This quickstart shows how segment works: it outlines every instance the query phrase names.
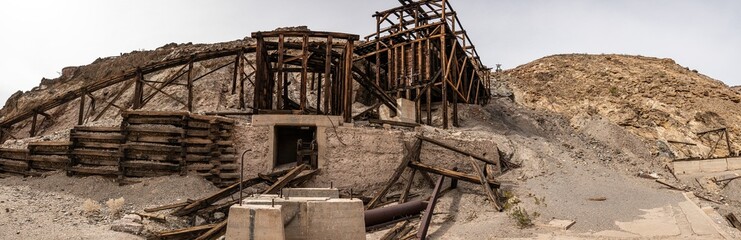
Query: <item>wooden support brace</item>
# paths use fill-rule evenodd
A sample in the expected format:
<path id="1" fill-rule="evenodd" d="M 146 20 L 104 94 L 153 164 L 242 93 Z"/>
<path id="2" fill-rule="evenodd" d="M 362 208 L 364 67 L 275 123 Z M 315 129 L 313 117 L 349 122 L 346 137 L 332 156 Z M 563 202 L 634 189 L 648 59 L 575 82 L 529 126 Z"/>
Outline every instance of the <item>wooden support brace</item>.
<path id="1" fill-rule="evenodd" d="M 475 160 L 471 157 L 469 157 L 470 163 L 473 168 L 477 173 L 481 182 L 481 185 L 485 192 L 488 198 L 494 205 L 496 210 L 498 211 L 502 211 L 504 209 L 498 201 L 498 197 L 496 193 L 497 192 L 492 191 L 492 189 L 484 174 L 483 168 L 480 168 Z"/>
<path id="2" fill-rule="evenodd" d="M 366 209 L 371 209 L 375 207 L 380 201 L 388 192 L 393 184 L 397 182 L 400 177 L 409 164 L 414 158 L 415 152 L 409 151 L 395 171 L 386 183 L 385 187 L 366 205 Z M 421 141 L 417 140 L 414 144 L 414 149 L 421 148 Z"/>
<path id="3" fill-rule="evenodd" d="M 263 194 L 274 194 L 276 193 L 285 186 L 296 177 L 297 177 L 299 173 L 308 168 L 308 165 L 302 164 L 300 165 L 295 167 L 285 175 L 263 192 Z"/>

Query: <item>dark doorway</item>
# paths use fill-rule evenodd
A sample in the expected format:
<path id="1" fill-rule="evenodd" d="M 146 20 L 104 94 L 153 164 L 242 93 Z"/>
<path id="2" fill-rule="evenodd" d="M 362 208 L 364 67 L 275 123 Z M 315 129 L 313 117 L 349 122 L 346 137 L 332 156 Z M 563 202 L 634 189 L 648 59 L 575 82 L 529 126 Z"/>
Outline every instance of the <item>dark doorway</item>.
<path id="1" fill-rule="evenodd" d="M 287 164 L 295 163 L 300 160 L 315 167 L 316 163 L 316 127 L 312 126 L 275 126 L 275 139 L 276 139 L 274 151 L 276 152 L 274 166 L 276 167 Z M 315 154 L 313 154 L 314 158 L 311 158 L 312 155 L 300 154 L 301 152 L 305 152 L 309 150 Z"/>

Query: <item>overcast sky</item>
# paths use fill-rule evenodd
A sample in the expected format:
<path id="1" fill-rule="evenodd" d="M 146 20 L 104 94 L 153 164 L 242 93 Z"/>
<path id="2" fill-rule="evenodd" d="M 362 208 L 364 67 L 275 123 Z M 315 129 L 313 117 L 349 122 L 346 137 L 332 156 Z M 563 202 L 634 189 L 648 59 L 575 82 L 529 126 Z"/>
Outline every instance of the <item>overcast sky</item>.
<path id="1" fill-rule="evenodd" d="M 184 0 L 137 0 L 115 1 L 87 0 L 21 0 L 0 2 L 0 107 L 13 92 L 20 90 L 26 91 L 38 85 L 42 77 L 57 78 L 63 67 L 89 64 L 99 57 L 113 56 L 139 49 L 150 50 L 171 42 L 211 43 L 240 39 L 255 31 L 273 30 L 278 27 L 306 25 L 313 30 L 345 32 L 365 36 L 375 30 L 372 13 L 399 5 L 396 0 L 212 0 L 206 1 Z M 741 75 L 738 59 L 741 54 L 741 1 L 659 0 L 606 1 L 600 0 L 514 0 L 506 1 L 484 0 L 450 0 L 486 65 L 493 66 L 500 62 L 506 70 L 548 55 L 564 53 L 614 53 L 673 58 L 678 63 L 731 85 L 741 85 Z"/>

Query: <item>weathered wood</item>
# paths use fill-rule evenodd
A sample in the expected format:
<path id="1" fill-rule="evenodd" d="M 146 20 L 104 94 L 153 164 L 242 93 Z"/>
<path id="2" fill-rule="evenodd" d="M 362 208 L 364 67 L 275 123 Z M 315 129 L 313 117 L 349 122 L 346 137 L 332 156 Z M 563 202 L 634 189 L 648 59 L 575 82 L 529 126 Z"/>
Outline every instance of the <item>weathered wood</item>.
<path id="1" fill-rule="evenodd" d="M 80 167 L 76 166 L 77 167 L 72 167 L 68 170 L 77 174 L 102 175 L 105 176 L 107 175 L 110 176 L 117 176 L 119 173 L 117 169 L 97 168 Z"/>
<path id="2" fill-rule="evenodd" d="M 384 187 L 379 193 L 375 195 L 373 199 L 366 205 L 366 209 L 373 209 L 388 192 L 391 187 L 395 183 L 396 183 L 404 171 L 414 158 L 414 151 L 409 151 L 402 160 L 398 167 L 397 167 L 395 171 L 387 181 Z M 421 148 L 421 140 L 415 141 L 413 149 Z"/>
<path id="3" fill-rule="evenodd" d="M 195 239 L 196 240 L 210 240 L 215 239 L 224 234 L 224 233 L 226 229 L 227 221 L 225 220 L 219 223 L 211 229 L 206 232 Z"/>
<path id="4" fill-rule="evenodd" d="M 476 161 L 471 157 L 469 157 L 470 163 L 475 172 L 479 175 L 479 180 L 480 178 L 481 185 L 485 192 L 488 198 L 492 203 L 497 211 L 502 211 L 503 209 L 502 205 L 499 203 L 497 194 L 493 191 L 486 178 L 483 169 L 479 167 Z"/>
<path id="5" fill-rule="evenodd" d="M 655 179 L 656 182 L 668 187 L 671 189 L 683 191 L 685 190 L 681 188 L 673 185 L 669 183 L 662 179 Z"/>
<path id="6" fill-rule="evenodd" d="M 217 226 L 219 224 L 205 224 L 207 225 L 202 225 L 186 228 L 172 230 L 155 233 L 155 235 L 158 239 L 167 240 L 191 239 L 196 237 Z"/>
<path id="7" fill-rule="evenodd" d="M 741 230 L 741 221 L 739 221 L 735 215 L 736 214 L 730 213 L 729 213 L 724 216 L 731 226 L 739 230 Z"/>
<path id="8" fill-rule="evenodd" d="M 419 170 L 445 176 L 448 177 L 476 184 L 482 184 L 479 177 L 477 176 L 463 173 L 446 169 L 433 166 L 418 162 L 410 162 L 409 167 Z M 490 179 L 486 181 L 488 181 L 491 186 L 495 188 L 499 188 L 500 183 Z"/>
<path id="9" fill-rule="evenodd" d="M 186 206 L 192 202 L 190 201 L 186 201 L 184 202 L 183 202 L 171 204 L 159 206 L 158 207 L 148 208 L 144 209 L 145 212 L 154 212 L 171 209 L 175 208 L 182 207 Z"/>
<path id="10" fill-rule="evenodd" d="M 409 177 L 402 193 L 399 199 L 399 202 L 400 204 L 406 202 L 409 195 L 410 190 L 412 185 L 414 181 L 415 173 L 416 175 L 417 170 L 412 169 Z"/>
<path id="11" fill-rule="evenodd" d="M 411 123 L 396 121 L 387 120 L 373 119 L 369 119 L 370 124 L 371 123 L 378 124 L 387 124 L 397 126 L 413 128 L 420 126 L 420 124 L 415 123 Z"/>
<path id="12" fill-rule="evenodd" d="M 300 173 L 304 170 L 308 168 L 308 166 L 304 164 L 295 167 L 284 176 L 278 180 L 278 181 L 271 185 L 268 189 L 263 192 L 263 194 L 274 194 L 276 193 L 285 186 L 296 177 Z"/>
<path id="13" fill-rule="evenodd" d="M 473 158 L 492 165 L 499 166 L 499 163 L 492 160 L 486 158 L 480 155 L 472 153 L 470 153 L 461 149 L 442 142 L 428 137 L 422 136 L 418 136 L 418 138 L 422 140 L 439 146 L 450 150 L 459 153 Z"/>
<path id="14" fill-rule="evenodd" d="M 245 188 L 261 183 L 265 181 L 264 179 L 258 177 L 256 178 L 249 179 L 242 181 L 244 182 L 234 184 L 217 192 L 206 197 L 195 201 L 186 206 L 179 210 L 173 213 L 173 215 L 178 216 L 184 216 L 194 212 L 200 209 L 207 207 L 213 203 L 231 195 L 235 193 L 239 190 L 240 184 Z"/>
<path id="15" fill-rule="evenodd" d="M 437 201 L 445 176 L 441 176 L 436 184 L 425 211 L 420 222 L 419 233 L 418 231 L 417 238 L 423 240 L 427 239 L 427 230 L 428 230 Z"/>

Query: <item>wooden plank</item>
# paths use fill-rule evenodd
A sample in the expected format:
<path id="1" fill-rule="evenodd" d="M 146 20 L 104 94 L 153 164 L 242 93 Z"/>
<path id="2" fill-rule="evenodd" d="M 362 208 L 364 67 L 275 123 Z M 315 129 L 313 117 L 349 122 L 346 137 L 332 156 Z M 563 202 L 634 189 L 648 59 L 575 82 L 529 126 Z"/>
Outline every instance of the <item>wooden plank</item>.
<path id="1" fill-rule="evenodd" d="M 29 161 L 31 161 L 35 163 L 37 162 L 50 163 L 68 163 L 69 159 L 68 157 L 64 156 L 58 156 L 48 155 L 50 156 L 44 155 L 30 155 L 29 157 Z"/>
<path id="2" fill-rule="evenodd" d="M 435 167 L 433 166 L 418 162 L 410 162 L 409 167 L 419 170 L 432 173 L 437 174 L 456 179 L 476 184 L 482 184 L 478 176 L 471 175 L 463 173 L 442 168 Z M 493 180 L 487 180 L 492 187 L 498 188 L 500 185 L 499 183 Z"/>
<path id="3" fill-rule="evenodd" d="M 248 179 L 243 181 L 244 182 L 234 184 L 204 198 L 194 201 L 181 209 L 172 213 L 172 215 L 179 216 L 184 216 L 197 211 L 210 205 L 239 191 L 240 184 L 245 188 L 264 182 L 265 180 L 261 178 L 257 177 L 257 178 Z"/>
<path id="4" fill-rule="evenodd" d="M 165 154 L 166 153 L 179 153 L 182 151 L 182 147 L 178 146 L 160 145 L 151 145 L 132 143 L 128 143 L 123 145 L 126 150 L 150 151 L 152 151 L 161 153 Z"/>
<path id="5" fill-rule="evenodd" d="M 85 148 L 102 149 L 113 150 L 117 150 L 120 148 L 121 144 L 117 143 L 111 143 L 91 142 L 79 142 L 76 144 L 78 148 Z"/>
<path id="6" fill-rule="evenodd" d="M 171 136 L 144 136 L 131 135 L 127 136 L 127 141 L 130 142 L 150 143 L 157 144 L 163 144 L 179 146 L 181 142 L 181 140 L 180 136 L 175 137 Z"/>
<path id="7" fill-rule="evenodd" d="M 504 209 L 498 201 L 498 197 L 494 191 L 492 191 L 491 187 L 488 182 L 486 178 L 482 169 L 478 165 L 476 161 L 471 157 L 469 157 L 470 163 L 474 170 L 479 176 L 480 181 L 483 188 L 486 194 L 489 199 L 494 205 L 496 210 L 498 211 L 502 211 Z"/>
<path id="8" fill-rule="evenodd" d="M 175 171 L 179 170 L 179 165 L 175 164 L 158 162 L 148 161 L 127 161 L 122 163 L 123 166 L 128 169 L 138 169 L 153 170 L 158 170 Z"/>
<path id="9" fill-rule="evenodd" d="M 79 158 L 78 156 L 77 163 L 80 164 L 86 165 L 101 166 L 118 166 L 118 161 L 114 158 L 110 158 L 107 160 L 99 158 L 89 158 L 85 157 Z"/>
<path id="10" fill-rule="evenodd" d="M 127 111 L 122 113 L 122 116 L 127 117 L 138 117 L 140 116 L 151 117 L 155 116 L 160 117 L 182 117 L 187 116 L 190 114 L 188 112 L 182 111 Z"/>
<path id="11" fill-rule="evenodd" d="M 439 146 L 450 150 L 473 158 L 484 162 L 490 164 L 497 166 L 499 166 L 500 165 L 496 162 L 492 160 L 486 158 L 480 155 L 471 153 L 468 152 L 453 146 L 447 144 L 442 142 L 428 137 L 422 136 L 420 136 L 416 137 L 422 140 Z"/>
<path id="12" fill-rule="evenodd" d="M 224 220 L 208 231 L 197 238 L 194 240 L 208 240 L 215 239 L 219 236 L 223 235 L 226 229 L 227 222 L 228 221 Z"/>
<path id="13" fill-rule="evenodd" d="M 385 120 L 375 119 L 369 119 L 370 124 L 371 123 L 378 124 L 387 124 L 391 125 L 404 127 L 408 127 L 412 128 L 420 126 L 420 124 L 415 123 L 411 123 L 396 121 Z"/>
<path id="14" fill-rule="evenodd" d="M 115 176 L 117 176 L 119 173 L 117 169 L 98 168 L 78 167 L 73 167 L 68 170 L 79 174 L 102 175 Z"/>
<path id="15" fill-rule="evenodd" d="M 154 128 L 146 126 L 141 126 L 136 125 L 132 126 L 127 126 L 127 130 L 130 132 L 154 133 L 161 134 L 174 134 L 178 135 L 182 134 L 186 131 L 185 130 L 181 128 Z"/>
<path id="16" fill-rule="evenodd" d="M 276 193 L 285 186 L 292 180 L 300 173 L 304 170 L 308 168 L 308 166 L 304 164 L 295 167 L 285 175 L 263 192 L 263 194 L 274 194 Z"/>
<path id="17" fill-rule="evenodd" d="M 28 147 L 68 147 L 72 143 L 68 141 L 46 141 L 44 142 L 32 142 L 28 143 Z"/>
<path id="18" fill-rule="evenodd" d="M 104 127 L 84 126 L 75 126 L 74 128 L 75 132 L 92 132 L 111 133 L 120 133 L 121 130 L 120 127 Z"/>
<path id="19" fill-rule="evenodd" d="M 182 119 L 160 118 L 129 118 L 131 119 L 126 119 L 127 124 L 150 124 L 159 125 L 157 124 L 166 125 L 183 126 L 184 124 L 183 120 Z"/>
<path id="20" fill-rule="evenodd" d="M 96 140 L 118 141 L 122 141 L 125 137 L 119 134 L 114 135 L 110 134 L 105 134 L 83 133 L 76 133 L 78 132 L 70 134 L 70 138 L 75 139 Z"/>
<path id="21" fill-rule="evenodd" d="M 207 225 L 202 225 L 191 227 L 172 230 L 155 233 L 155 235 L 158 239 L 167 240 L 191 239 L 196 237 L 217 226 L 219 224 L 205 224 Z"/>
<path id="22" fill-rule="evenodd" d="M 74 155 L 83 156 L 100 157 L 104 157 L 115 158 L 121 157 L 121 153 L 112 151 L 102 151 L 96 150 L 80 149 L 76 149 L 72 151 L 73 156 Z"/>
<path id="23" fill-rule="evenodd" d="M 28 169 L 28 162 L 24 161 L 20 161 L 7 159 L 0 159 L 0 165 L 2 165 L 4 167 L 11 167 L 21 169 Z"/>
<path id="24" fill-rule="evenodd" d="M 146 212 L 154 212 L 171 209 L 181 207 L 183 207 L 191 203 L 188 201 L 184 202 L 182 202 L 178 203 L 165 205 L 152 208 L 149 208 L 143 210 Z"/>

